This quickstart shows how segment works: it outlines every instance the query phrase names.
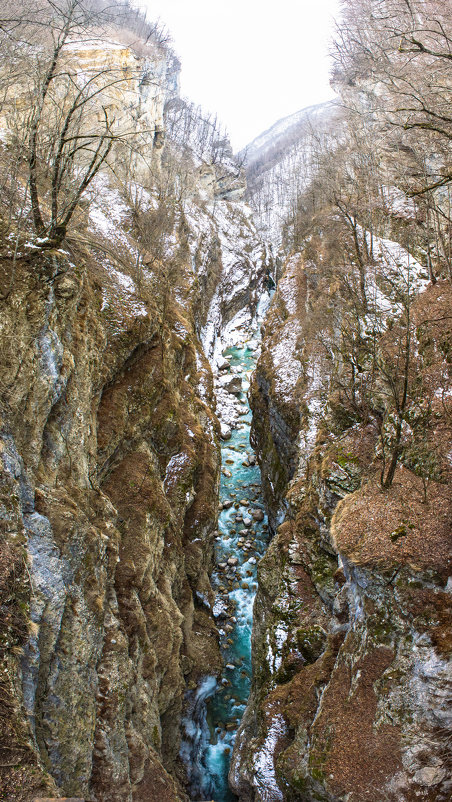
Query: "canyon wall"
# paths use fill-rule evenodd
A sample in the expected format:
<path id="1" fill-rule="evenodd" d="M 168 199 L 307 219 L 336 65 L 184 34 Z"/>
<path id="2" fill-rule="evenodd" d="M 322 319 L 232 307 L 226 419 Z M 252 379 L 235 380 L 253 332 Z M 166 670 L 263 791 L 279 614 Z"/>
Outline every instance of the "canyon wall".
<path id="1" fill-rule="evenodd" d="M 211 371 L 196 331 L 208 322 L 209 293 L 221 293 L 223 318 L 233 317 L 238 308 L 250 307 L 250 292 L 264 281 L 263 263 L 247 258 L 241 268 L 246 276 L 243 288 L 228 295 L 229 273 L 224 269 L 217 218 L 203 211 L 203 234 L 184 222 L 174 232 L 171 292 L 162 298 L 161 277 L 144 268 L 138 280 L 131 253 L 128 265 L 110 255 L 127 235 L 127 209 L 116 192 L 104 186 L 104 207 L 93 216 L 105 229 L 97 232 L 97 247 L 51 252 L 17 261 L 14 287 L 3 306 L 2 513 L 5 593 L 12 628 L 5 636 L 10 651 L 4 680 L 18 706 L 11 706 L 8 724 L 12 746 L 7 756 L 22 766 L 5 779 L 6 798 L 27 800 L 27 785 L 45 768 L 63 794 L 104 800 L 146 799 L 157 781 L 168 799 L 186 798 L 173 777 L 184 777 L 178 765 L 179 725 L 184 695 L 205 673 L 216 674 L 221 664 L 211 611 L 213 596 L 209 580 L 217 515 L 219 467 L 219 425 L 215 413 Z M 221 212 L 231 224 L 234 217 L 243 234 L 234 258 L 239 261 L 242 246 L 257 247 L 243 208 L 221 200 Z M 113 202 L 124 217 L 121 223 L 111 219 Z M 194 272 L 189 245 L 203 263 Z M 108 258 L 101 249 L 108 221 Z"/>
<path id="2" fill-rule="evenodd" d="M 431 450 L 443 471 L 425 485 L 417 472 L 399 463 L 390 488 L 381 487 L 382 455 L 377 420 L 356 418 L 334 380 L 334 364 L 328 354 L 329 332 L 322 312 L 332 299 L 328 286 L 321 286 L 322 268 L 295 256 L 288 261 L 264 326 L 262 354 L 252 383 L 253 435 L 263 475 L 263 486 L 275 535 L 258 569 L 259 587 L 254 612 L 252 693 L 236 741 L 229 780 L 240 800 L 322 800 L 330 802 L 448 800 L 451 793 L 450 747 L 451 635 L 450 535 L 452 528 L 450 493 L 450 363 L 449 354 L 451 286 L 446 280 L 426 287 L 415 300 L 412 311 L 416 334 L 414 353 L 416 379 L 424 383 L 423 405 L 432 404 L 434 415 Z M 324 342 L 325 347 L 313 348 L 315 340 Z"/>
<path id="3" fill-rule="evenodd" d="M 22 192 L 27 178 L 20 174 L 17 193 L 23 208 L 8 231 L 7 213 L 2 206 L 1 323 L 1 552 L 0 592 L 4 625 L 2 636 L 0 784 L 3 800 L 30 800 L 37 796 L 73 796 L 97 801 L 186 800 L 184 768 L 179 757 L 181 720 L 185 696 L 206 674 L 217 675 L 221 666 L 217 631 L 212 614 L 213 594 L 209 579 L 217 521 L 220 456 L 212 372 L 200 339 L 211 352 L 223 327 L 242 309 L 253 316 L 266 274 L 265 254 L 246 205 L 239 200 L 245 187 L 231 160 L 228 167 L 204 163 L 169 140 L 163 148 L 163 102 L 175 95 L 178 86 L 171 53 L 144 54 L 124 44 L 124 37 L 117 41 L 71 44 L 69 63 L 81 75 L 100 66 L 132 76 L 108 98 L 118 131 L 131 125 L 144 141 L 124 170 L 124 149 L 99 171 L 86 191 L 61 248 L 36 237 Z M 1 148 L 5 173 L 14 158 L 14 132 L 6 131 Z M 44 214 L 48 210 L 45 177 L 40 186 Z"/>

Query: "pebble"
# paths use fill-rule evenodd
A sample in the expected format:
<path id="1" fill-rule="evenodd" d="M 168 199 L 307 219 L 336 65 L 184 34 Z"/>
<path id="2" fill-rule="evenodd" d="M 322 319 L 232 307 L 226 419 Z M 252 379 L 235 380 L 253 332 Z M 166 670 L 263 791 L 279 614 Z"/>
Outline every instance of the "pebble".
<path id="1" fill-rule="evenodd" d="M 229 566 L 237 566 L 238 562 L 238 558 L 236 557 L 232 557 L 228 558 L 227 562 Z"/>

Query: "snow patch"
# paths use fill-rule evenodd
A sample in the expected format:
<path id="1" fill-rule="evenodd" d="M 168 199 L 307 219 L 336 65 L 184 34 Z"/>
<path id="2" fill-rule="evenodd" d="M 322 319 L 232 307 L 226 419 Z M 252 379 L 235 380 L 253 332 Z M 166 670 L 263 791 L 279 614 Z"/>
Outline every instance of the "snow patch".
<path id="1" fill-rule="evenodd" d="M 287 729 L 284 720 L 279 713 L 273 719 L 267 735 L 261 747 L 255 754 L 255 780 L 259 790 L 259 799 L 263 802 L 283 802 L 284 797 L 278 785 L 277 785 L 274 761 L 276 748 L 280 739 L 286 735 Z"/>

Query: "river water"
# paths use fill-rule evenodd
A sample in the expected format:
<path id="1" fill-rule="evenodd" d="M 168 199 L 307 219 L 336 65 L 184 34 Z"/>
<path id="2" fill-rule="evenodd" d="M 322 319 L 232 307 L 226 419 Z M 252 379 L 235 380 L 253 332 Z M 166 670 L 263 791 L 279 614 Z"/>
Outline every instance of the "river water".
<path id="1" fill-rule="evenodd" d="M 267 546 L 268 528 L 261 491 L 260 472 L 250 445 L 251 413 L 246 396 L 250 374 L 255 369 L 258 332 L 254 332 L 249 341 L 253 346 L 253 350 L 245 343 L 222 352 L 242 379 L 243 391 L 239 396 L 243 409 L 238 428 L 233 430 L 231 438 L 222 444 L 222 469 L 218 534 L 215 546 L 216 569 L 211 579 L 216 595 L 214 612 L 220 633 L 220 643 L 223 659 L 223 672 L 219 680 L 207 675 L 188 701 L 187 714 L 183 724 L 185 736 L 181 754 L 189 773 L 191 799 L 196 800 L 214 800 L 218 802 L 231 802 L 236 799 L 228 787 L 227 777 L 234 738 L 249 696 L 251 676 L 251 635 L 253 604 L 257 586 L 257 565 Z"/>

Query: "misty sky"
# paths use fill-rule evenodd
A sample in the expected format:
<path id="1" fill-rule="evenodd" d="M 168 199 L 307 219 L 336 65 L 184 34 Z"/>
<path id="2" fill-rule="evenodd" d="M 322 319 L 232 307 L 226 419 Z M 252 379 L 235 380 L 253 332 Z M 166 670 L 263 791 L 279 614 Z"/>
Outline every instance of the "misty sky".
<path id="1" fill-rule="evenodd" d="M 148 19 L 159 19 L 165 23 L 173 38 L 173 45 L 182 62 L 181 93 L 210 111 L 216 112 L 228 130 L 234 149 L 238 150 L 279 119 L 307 106 L 330 99 L 333 95 L 328 79 L 329 63 L 327 53 L 333 27 L 333 16 L 337 17 L 340 0 L 277 0 L 271 3 L 260 0 L 139 0 L 139 4 L 147 9 Z"/>

